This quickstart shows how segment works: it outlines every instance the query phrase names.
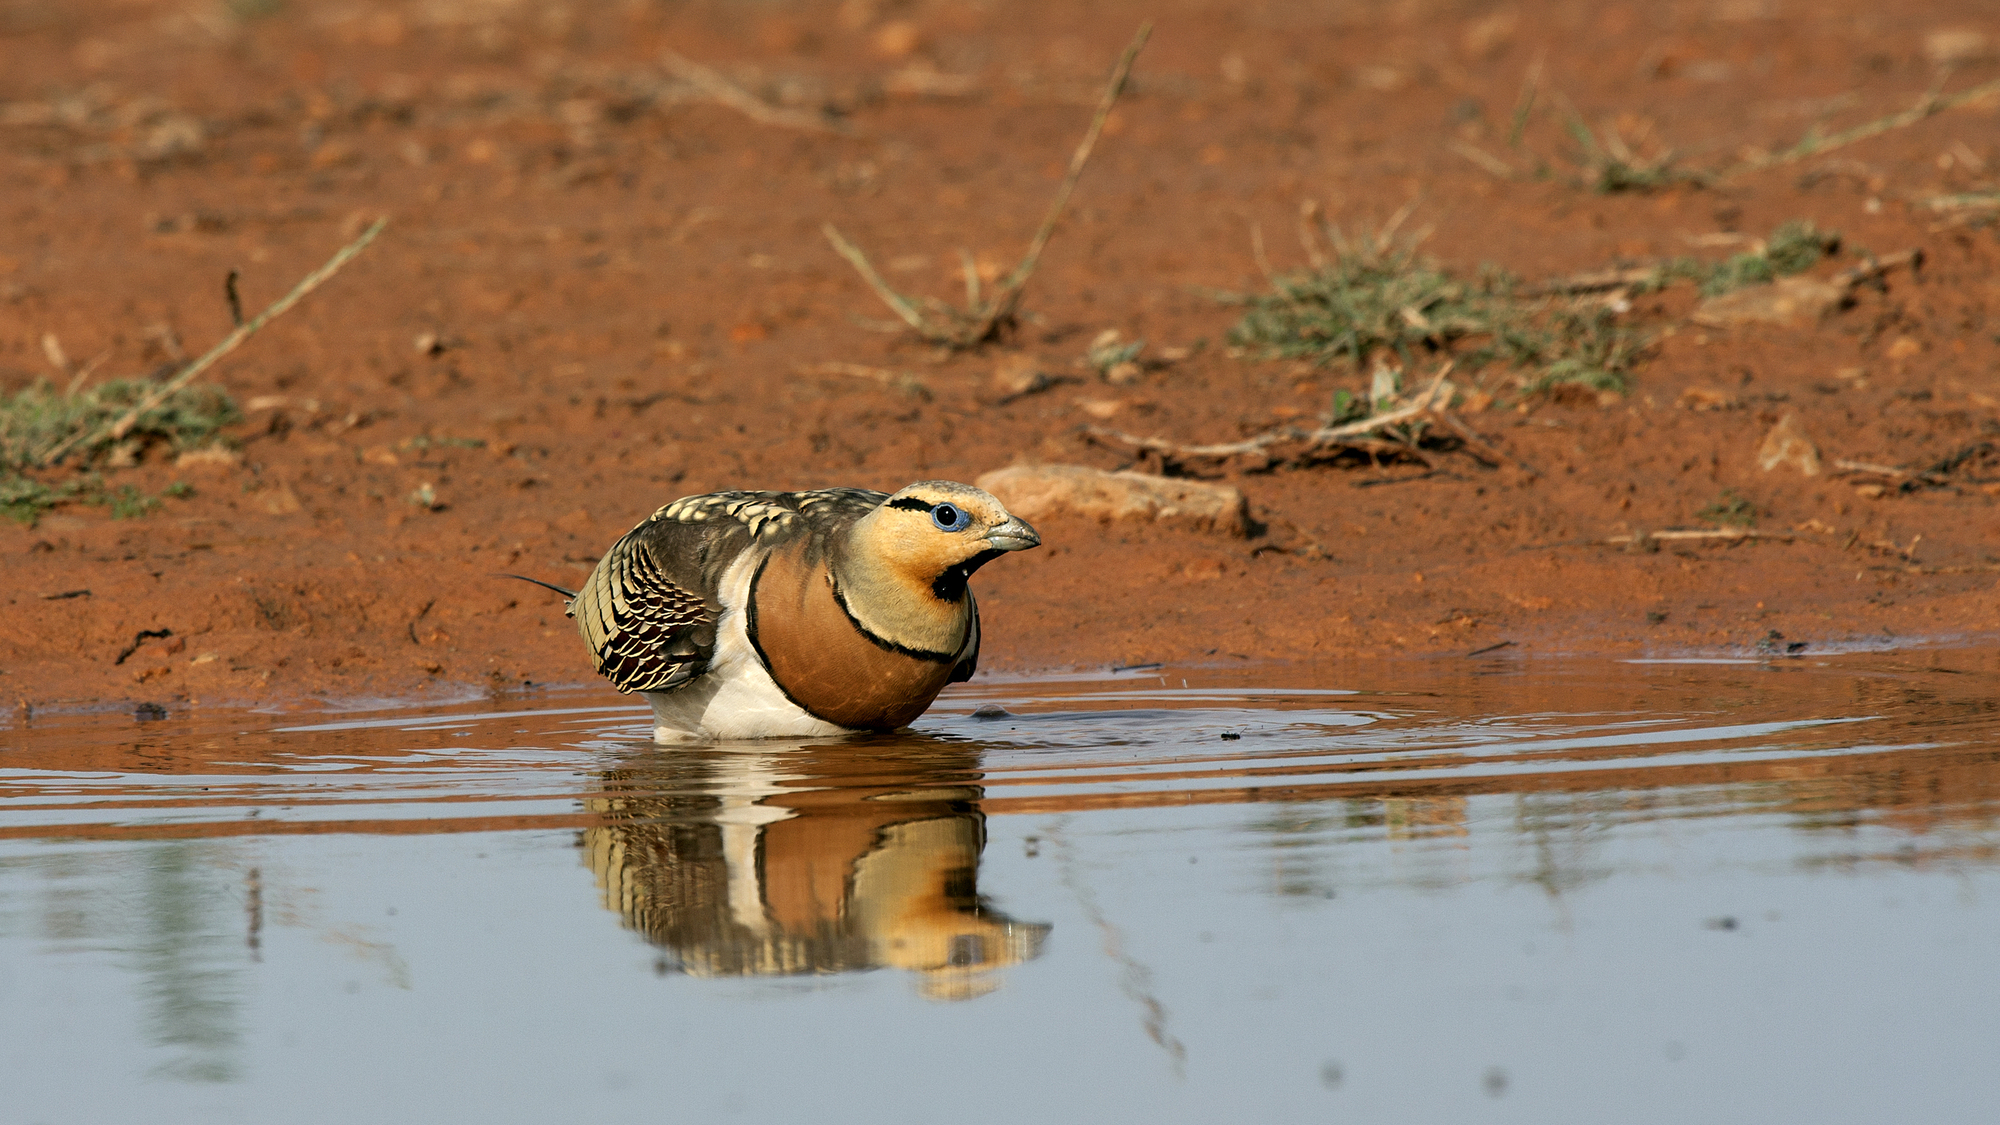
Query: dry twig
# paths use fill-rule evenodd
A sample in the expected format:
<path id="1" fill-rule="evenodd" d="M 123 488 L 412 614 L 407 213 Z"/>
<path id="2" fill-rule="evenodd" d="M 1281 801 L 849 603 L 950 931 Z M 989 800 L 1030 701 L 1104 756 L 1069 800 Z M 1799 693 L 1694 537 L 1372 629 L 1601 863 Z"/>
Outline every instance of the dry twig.
<path id="1" fill-rule="evenodd" d="M 241 344 L 270 321 L 287 311 L 306 295 L 330 278 L 363 250 L 385 228 L 388 219 L 380 218 L 352 242 L 342 248 L 326 263 L 302 279 L 294 288 L 252 319 L 241 324 L 208 351 L 158 387 L 109 426 L 92 433 L 80 431 L 53 447 L 39 458 L 38 464 L 46 467 L 87 438 L 93 443 L 100 437 L 122 440 L 137 423 L 144 412 L 154 408 Z"/>
<path id="2" fill-rule="evenodd" d="M 1134 60 L 1150 36 L 1152 25 L 1144 23 L 1119 59 L 1084 138 L 1074 152 L 1067 173 L 1048 212 L 1019 264 L 998 286 L 990 300 L 979 300 L 976 280 L 968 280 L 968 307 L 961 310 L 936 301 L 915 302 L 895 291 L 871 264 L 865 255 L 828 222 L 822 229 L 834 249 L 860 273 L 866 283 L 911 329 L 930 342 L 950 347 L 970 347 L 991 339 L 1014 320 L 1020 298 L 1060 220 L 1114 104 L 1124 89 Z"/>
<path id="3" fill-rule="evenodd" d="M 1670 261 L 1656 260 L 1645 264 L 1590 270 L 1542 282 L 1525 290 L 1531 296 L 1574 295 L 1643 286 L 1658 286 L 1667 275 Z M 1921 249 L 1912 249 L 1870 259 L 1833 275 L 1827 281 L 1846 290 L 1875 279 L 1903 266 L 1920 267 L 1924 261 Z"/>
<path id="4" fill-rule="evenodd" d="M 1912 470 L 1846 459 L 1839 459 L 1834 462 L 1835 468 L 1844 471 L 1886 476 L 1899 479 L 1915 475 Z"/>
<path id="5" fill-rule="evenodd" d="M 661 58 L 665 67 L 677 77 L 695 87 L 712 101 L 732 109 L 761 124 L 806 130 L 852 135 L 854 130 L 844 123 L 819 115 L 772 105 L 743 89 L 716 70 L 669 50 Z"/>
<path id="6" fill-rule="evenodd" d="M 1831 278 L 1832 283 L 1848 288 L 1873 280 L 1896 268 L 1908 266 L 1915 270 L 1923 265 L 1924 257 L 1922 249 L 1911 249 L 1876 258 L 1872 257 L 1867 261 L 1842 271 Z"/>
<path id="7" fill-rule="evenodd" d="M 1707 529 L 1670 529 L 1610 537 L 1598 542 L 1608 545 L 1636 545 L 1651 541 L 1667 542 L 1676 541 L 1726 541 L 1759 540 L 1791 543 L 1795 537 L 1788 533 L 1770 533 L 1734 527 Z"/>
<path id="8" fill-rule="evenodd" d="M 1606 291 L 1640 285 L 1654 285 L 1660 280 L 1664 264 L 1657 262 L 1647 265 L 1591 270 L 1547 281 L 1527 289 L 1529 296 L 1573 295 Z"/>
<path id="9" fill-rule="evenodd" d="M 908 395 L 928 400 L 932 396 L 928 385 L 909 372 L 845 362 L 832 361 L 798 367 L 801 375 L 828 377 L 841 377 L 870 380 Z"/>
<path id="10" fill-rule="evenodd" d="M 1294 426 L 1281 427 L 1240 441 L 1208 444 L 1182 444 L 1159 438 L 1145 438 L 1105 427 L 1087 427 L 1085 434 L 1095 440 L 1172 460 L 1189 459 L 1220 461 L 1234 457 L 1261 454 L 1276 446 L 1298 443 L 1307 451 L 1341 449 L 1409 455 L 1430 464 L 1412 436 L 1398 429 L 1418 422 L 1436 422 L 1454 431 L 1471 455 L 1494 466 L 1510 461 L 1532 476 L 1540 475 L 1531 465 L 1499 452 L 1447 409 L 1457 389 L 1446 377 L 1453 366 L 1447 362 L 1423 391 L 1364 419 L 1310 429 Z"/>

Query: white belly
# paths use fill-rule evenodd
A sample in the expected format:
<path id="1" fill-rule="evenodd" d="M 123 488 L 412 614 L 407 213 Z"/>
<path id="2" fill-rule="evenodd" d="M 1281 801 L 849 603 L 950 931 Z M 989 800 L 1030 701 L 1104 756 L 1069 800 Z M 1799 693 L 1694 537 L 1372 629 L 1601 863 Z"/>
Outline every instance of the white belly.
<path id="1" fill-rule="evenodd" d="M 751 578 L 766 552 L 748 549 L 725 572 L 719 593 L 725 610 L 718 624 L 715 652 L 708 671 L 677 691 L 644 694 L 656 715 L 655 742 L 663 744 L 743 738 L 784 737 L 814 737 L 850 733 L 847 729 L 818 718 L 788 700 L 763 666 L 747 636 L 747 608 Z"/>

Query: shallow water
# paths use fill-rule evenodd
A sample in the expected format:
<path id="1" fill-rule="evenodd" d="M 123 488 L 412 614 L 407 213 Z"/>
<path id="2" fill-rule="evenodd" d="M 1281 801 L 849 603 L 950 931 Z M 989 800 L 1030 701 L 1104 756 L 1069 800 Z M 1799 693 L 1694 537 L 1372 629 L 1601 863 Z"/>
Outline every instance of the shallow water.
<path id="1" fill-rule="evenodd" d="M 1389 1121 L 1990 1120 L 2000 1082 L 2000 652 L 1951 651 L 1718 664 L 1483 659 L 1329 671 L 1143 669 L 1112 675 L 984 682 L 948 696 L 905 737 L 655 750 L 644 709 L 592 692 L 418 711 L 13 717 L 0 731 L 0 1061 L 7 1121 L 550 1121 L 606 1112 L 698 1121 Z"/>

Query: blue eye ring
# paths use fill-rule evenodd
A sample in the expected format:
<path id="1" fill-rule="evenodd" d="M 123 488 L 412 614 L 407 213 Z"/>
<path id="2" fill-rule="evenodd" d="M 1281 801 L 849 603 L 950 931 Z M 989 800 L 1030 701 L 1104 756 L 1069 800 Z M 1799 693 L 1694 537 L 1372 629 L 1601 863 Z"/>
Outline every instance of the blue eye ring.
<path id="1" fill-rule="evenodd" d="M 934 525 L 941 530 L 949 532 L 963 531 L 971 524 L 970 513 L 950 503 L 939 503 L 930 510 Z"/>

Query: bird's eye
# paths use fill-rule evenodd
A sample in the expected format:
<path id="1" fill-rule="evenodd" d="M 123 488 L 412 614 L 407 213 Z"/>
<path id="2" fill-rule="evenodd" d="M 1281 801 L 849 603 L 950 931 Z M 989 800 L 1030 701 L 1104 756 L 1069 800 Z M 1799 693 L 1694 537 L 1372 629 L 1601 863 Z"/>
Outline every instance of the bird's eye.
<path id="1" fill-rule="evenodd" d="M 934 523 L 941 530 L 954 532 L 962 530 L 970 524 L 969 514 L 949 503 L 935 505 L 931 512 Z"/>

